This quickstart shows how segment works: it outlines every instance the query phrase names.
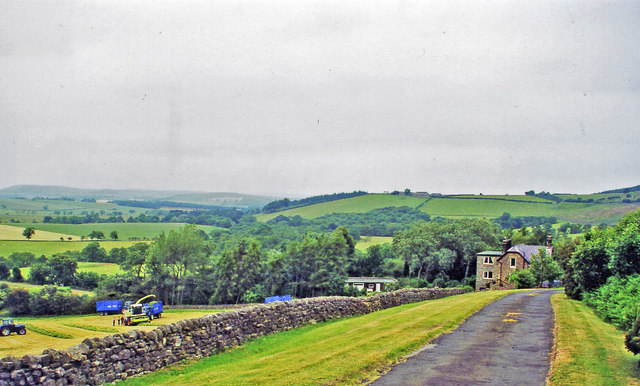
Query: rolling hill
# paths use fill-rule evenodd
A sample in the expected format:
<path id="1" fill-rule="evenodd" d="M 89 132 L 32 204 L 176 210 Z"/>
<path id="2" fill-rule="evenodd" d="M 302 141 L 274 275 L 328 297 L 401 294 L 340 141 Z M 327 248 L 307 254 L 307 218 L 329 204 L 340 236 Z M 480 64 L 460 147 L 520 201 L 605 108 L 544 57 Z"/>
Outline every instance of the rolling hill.
<path id="1" fill-rule="evenodd" d="M 201 192 L 179 191 L 166 191 L 123 189 L 88 189 L 59 186 L 39 185 L 17 185 L 0 189 L 0 198 L 24 198 L 28 199 L 41 198 L 58 199 L 65 198 L 75 200 L 91 199 L 100 200 L 124 200 L 173 201 L 215 206 L 238 207 L 261 207 L 278 197 L 261 196 L 227 192 Z"/>
<path id="2" fill-rule="evenodd" d="M 300 216 L 307 219 L 311 219 L 334 213 L 364 213 L 379 208 L 406 206 L 417 209 L 434 217 L 458 218 L 462 217 L 489 218 L 496 218 L 507 212 L 514 216 L 553 216 L 564 222 L 572 222 L 596 224 L 602 223 L 613 224 L 625 214 L 640 208 L 640 192 L 633 193 L 577 195 L 566 194 L 553 196 L 553 200 L 531 195 L 458 195 L 419 197 L 387 194 L 371 194 L 286 210 L 274 213 L 257 215 L 258 221 L 264 222 L 281 215 L 289 217 Z"/>

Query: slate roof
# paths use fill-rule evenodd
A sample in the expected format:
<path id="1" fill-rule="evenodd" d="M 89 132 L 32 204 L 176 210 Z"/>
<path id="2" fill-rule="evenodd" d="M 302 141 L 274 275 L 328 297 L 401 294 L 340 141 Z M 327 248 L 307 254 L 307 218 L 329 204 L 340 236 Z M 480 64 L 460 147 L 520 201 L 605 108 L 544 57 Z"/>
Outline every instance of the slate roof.
<path id="1" fill-rule="evenodd" d="M 513 252 L 518 253 L 523 256 L 526 261 L 530 263 L 530 256 L 537 254 L 540 248 L 544 248 L 548 254 L 552 254 L 552 249 L 542 245 L 531 245 L 519 244 L 512 247 L 506 253 Z"/>
<path id="2" fill-rule="evenodd" d="M 502 252 L 500 251 L 485 251 L 477 253 L 477 255 L 484 256 L 502 256 Z"/>

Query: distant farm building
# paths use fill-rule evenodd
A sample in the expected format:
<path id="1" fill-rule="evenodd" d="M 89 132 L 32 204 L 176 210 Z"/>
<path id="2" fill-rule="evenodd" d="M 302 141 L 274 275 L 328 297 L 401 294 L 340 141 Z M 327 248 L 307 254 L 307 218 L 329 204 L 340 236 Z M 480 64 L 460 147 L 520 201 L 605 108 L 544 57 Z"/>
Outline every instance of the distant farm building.
<path id="1" fill-rule="evenodd" d="M 485 251 L 477 254 L 476 285 L 476 290 L 489 289 L 499 289 L 509 287 L 509 278 L 510 274 L 516 271 L 524 269 L 529 267 L 531 257 L 539 252 L 540 248 L 544 248 L 550 256 L 553 252 L 551 236 L 548 236 L 546 246 L 538 245 L 531 245 L 519 244 L 512 247 L 510 239 L 505 239 L 502 244 L 502 251 Z"/>
<path id="2" fill-rule="evenodd" d="M 360 290 L 366 289 L 367 292 L 376 292 L 383 291 L 386 285 L 393 283 L 397 283 L 397 280 L 393 278 L 364 277 L 363 277 L 349 277 L 346 281 L 346 285 L 352 286 Z"/>

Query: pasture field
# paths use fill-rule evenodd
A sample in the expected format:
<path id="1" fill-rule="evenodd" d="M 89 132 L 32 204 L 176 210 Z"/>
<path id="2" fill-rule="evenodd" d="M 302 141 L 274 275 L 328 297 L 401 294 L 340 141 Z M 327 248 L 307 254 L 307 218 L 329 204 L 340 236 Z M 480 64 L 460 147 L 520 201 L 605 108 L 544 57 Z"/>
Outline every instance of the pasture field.
<path id="1" fill-rule="evenodd" d="M 602 223 L 613 224 L 626 214 L 640 208 L 640 203 L 627 203 L 615 202 L 603 204 L 563 202 L 559 203 L 533 196 L 519 195 L 489 195 L 485 196 L 473 195 L 458 195 L 447 198 L 441 197 L 433 197 L 429 199 L 414 197 L 397 196 L 388 194 L 370 194 L 368 195 L 355 197 L 297 208 L 269 214 L 258 214 L 256 217 L 258 221 L 264 222 L 281 215 L 290 217 L 298 215 L 304 218 L 311 219 L 333 213 L 362 213 L 381 208 L 395 206 L 407 206 L 418 209 L 432 216 L 438 216 L 452 218 L 467 217 L 490 218 L 496 218 L 507 212 L 514 216 L 555 216 L 562 222 L 572 222 L 598 224 Z M 565 195 L 569 197 L 603 196 L 601 195 Z"/>
<path id="2" fill-rule="evenodd" d="M 8 281 L 0 281 L 0 284 L 6 284 L 10 288 L 20 288 L 25 289 L 31 292 L 31 291 L 40 290 L 43 286 L 26 283 L 19 283 Z M 71 288 L 72 293 L 79 295 L 88 295 L 90 296 L 95 294 L 90 291 L 81 290 Z M 23 275 L 24 277 L 24 272 L 25 268 L 22 268 Z"/>
<path id="3" fill-rule="evenodd" d="M 485 305 L 510 293 L 510 291 L 483 291 L 395 307 L 366 315 L 324 322 L 256 339 L 230 351 L 183 365 L 174 366 L 143 377 L 132 378 L 123 383 L 128 385 L 169 384 L 197 385 L 212 384 L 296 384 L 351 384 L 376 378 L 378 369 L 392 364 L 443 333 L 450 332 Z"/>
<path id="4" fill-rule="evenodd" d="M 36 229 L 36 235 L 39 230 L 60 233 L 64 233 L 74 235 L 74 240 L 80 240 L 82 235 L 87 235 L 93 231 L 102 231 L 107 239 L 112 231 L 117 231 L 119 240 L 128 240 L 132 238 L 144 239 L 142 238 L 153 239 L 160 235 L 163 231 L 167 233 L 172 230 L 176 230 L 184 227 L 185 223 L 101 223 L 79 224 L 68 224 L 37 223 L 33 224 L 24 224 L 30 226 Z M 197 225 L 198 228 L 203 230 L 205 233 L 209 233 L 213 230 L 218 228 L 214 226 L 202 225 Z"/>
<path id="5" fill-rule="evenodd" d="M 149 209 L 124 207 L 111 203 L 103 203 L 57 200 L 35 199 L 20 199 L 0 198 L 0 222 L 7 223 L 13 219 L 18 220 L 22 223 L 27 222 L 42 222 L 45 215 L 54 217 L 64 215 L 81 215 L 93 212 L 108 215 L 122 215 L 125 219 L 129 216 L 135 217 L 142 213 L 146 213 L 150 211 Z"/>
<path id="6" fill-rule="evenodd" d="M 95 262 L 78 262 L 77 272 L 92 272 L 96 273 L 100 275 L 104 274 L 109 275 L 114 275 L 118 273 L 124 273 L 118 264 L 111 263 Z M 30 267 L 25 267 L 20 269 L 24 278 L 28 278 L 30 273 Z"/>
<path id="7" fill-rule="evenodd" d="M 484 199 L 437 198 L 433 198 L 419 209 L 432 216 L 453 217 L 477 217 L 496 218 L 507 212 L 514 216 L 554 216 L 565 221 L 598 224 L 602 222 L 611 223 L 616 221 L 625 214 L 637 209 L 640 205 L 630 204 L 600 204 L 578 203 L 550 203 L 550 201 L 541 201 L 537 202 L 529 201 L 517 202 L 500 200 Z"/>
<path id="8" fill-rule="evenodd" d="M 51 317 L 34 317 L 14 318 L 17 323 L 23 323 L 28 325 L 26 335 L 20 336 L 13 334 L 8 337 L 0 337 L 0 356 L 5 356 L 9 354 L 16 356 L 21 356 L 27 354 L 38 354 L 48 348 L 63 350 L 79 343 L 86 338 L 99 337 L 124 332 L 135 329 L 149 331 L 161 325 L 176 322 L 180 320 L 198 317 L 223 311 L 219 310 L 167 310 L 162 314 L 162 318 L 135 326 L 113 326 L 113 316 L 85 315 L 78 315 Z M 32 325 L 35 329 L 29 329 Z"/>
<path id="9" fill-rule="evenodd" d="M 535 203 L 536 202 L 540 202 L 553 203 L 553 201 L 548 200 L 538 197 L 534 196 L 520 195 L 481 195 L 483 196 L 477 195 L 453 195 L 452 197 L 462 198 L 481 199 L 507 200 L 514 201 L 531 202 Z"/>
<path id="10" fill-rule="evenodd" d="M 265 222 L 278 216 L 282 215 L 290 217 L 298 215 L 303 218 L 310 219 L 333 213 L 365 213 L 375 209 L 406 206 L 413 208 L 417 207 L 425 202 L 427 198 L 409 197 L 387 194 L 366 194 L 368 195 L 359 196 L 307 206 L 269 214 L 258 214 L 256 217 L 258 221 Z"/>
<path id="11" fill-rule="evenodd" d="M 604 322 L 595 315 L 592 309 L 581 302 L 569 299 L 563 294 L 552 295 L 552 303 L 555 312 L 557 325 L 555 358 L 552 362 L 549 379 L 551 385 L 577 384 L 582 385 L 640 385 L 640 370 L 638 366 L 638 357 L 627 351 L 624 345 L 624 332 L 618 330 L 613 326 Z"/>
<path id="12" fill-rule="evenodd" d="M 371 236 L 361 236 L 361 240 L 357 242 L 356 247 L 359 250 L 364 251 L 371 246 L 380 244 L 389 243 L 393 242 L 393 237 Z"/>
<path id="13" fill-rule="evenodd" d="M 22 234 L 26 226 L 10 225 L 4 225 L 0 224 L 0 240 L 15 240 L 26 241 L 26 238 Z M 75 237 L 71 235 L 40 230 L 36 230 L 34 234 L 31 238 L 31 241 L 49 241 L 60 240 L 60 236 L 66 239 L 69 237 Z"/>
<path id="14" fill-rule="evenodd" d="M 0 240 L 0 256 L 6 257 L 15 252 L 30 252 L 37 256 L 45 255 L 50 256 L 56 253 L 62 253 L 68 251 L 80 251 L 86 247 L 90 240 L 84 241 L 60 242 L 62 241 L 4 241 Z M 102 240 L 99 243 L 107 252 L 114 248 L 127 248 L 140 241 L 120 241 Z"/>

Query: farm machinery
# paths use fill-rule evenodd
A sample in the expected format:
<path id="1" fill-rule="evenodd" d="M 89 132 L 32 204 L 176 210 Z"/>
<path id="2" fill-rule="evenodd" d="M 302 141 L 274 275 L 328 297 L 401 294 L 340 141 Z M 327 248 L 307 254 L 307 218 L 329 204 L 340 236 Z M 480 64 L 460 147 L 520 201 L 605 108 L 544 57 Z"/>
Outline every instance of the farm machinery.
<path id="1" fill-rule="evenodd" d="M 151 301 L 147 303 L 143 303 L 146 301 L 155 298 L 155 295 L 148 295 L 136 301 L 135 303 L 131 301 L 127 301 L 123 310 L 125 321 L 125 325 L 136 325 L 145 322 L 149 322 L 156 318 L 160 318 L 163 310 L 162 301 Z"/>
<path id="2" fill-rule="evenodd" d="M 26 326 L 23 324 L 15 324 L 13 319 L 2 319 L 2 324 L 0 327 L 0 335 L 4 336 L 8 336 L 15 331 L 18 335 L 22 335 L 26 334 Z"/>
<path id="3" fill-rule="evenodd" d="M 123 304 L 122 300 L 108 300 L 96 302 L 96 311 L 102 315 L 121 314 L 125 325 L 136 325 L 140 323 L 149 322 L 162 316 L 163 308 L 163 303 L 160 301 L 153 301 L 154 295 L 149 295 L 135 301 L 128 301 Z"/>

